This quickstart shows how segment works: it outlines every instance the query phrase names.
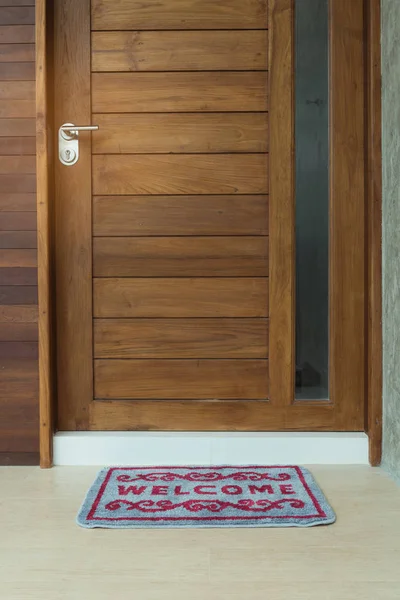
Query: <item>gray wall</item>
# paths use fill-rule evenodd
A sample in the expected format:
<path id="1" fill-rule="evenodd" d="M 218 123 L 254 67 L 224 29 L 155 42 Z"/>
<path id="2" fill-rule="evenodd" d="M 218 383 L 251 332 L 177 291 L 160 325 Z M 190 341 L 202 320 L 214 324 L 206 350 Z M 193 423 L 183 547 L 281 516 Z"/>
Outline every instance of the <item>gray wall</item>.
<path id="1" fill-rule="evenodd" d="M 382 0 L 382 101 L 383 123 L 382 139 L 383 157 L 383 378 L 384 428 L 383 435 L 383 466 L 396 478 L 400 480 L 400 0 Z"/>

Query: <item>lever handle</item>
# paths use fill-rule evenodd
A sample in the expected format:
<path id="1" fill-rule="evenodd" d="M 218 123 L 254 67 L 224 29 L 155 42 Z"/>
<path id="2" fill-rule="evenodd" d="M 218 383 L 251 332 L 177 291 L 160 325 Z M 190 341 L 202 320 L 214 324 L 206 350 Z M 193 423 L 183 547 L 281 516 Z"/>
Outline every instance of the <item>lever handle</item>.
<path id="1" fill-rule="evenodd" d="M 79 131 L 95 131 L 99 129 L 99 126 L 95 125 L 83 126 L 78 126 L 71 124 L 65 124 L 60 127 L 60 134 L 66 139 L 71 139 L 71 137 L 75 137 L 79 135 Z"/>

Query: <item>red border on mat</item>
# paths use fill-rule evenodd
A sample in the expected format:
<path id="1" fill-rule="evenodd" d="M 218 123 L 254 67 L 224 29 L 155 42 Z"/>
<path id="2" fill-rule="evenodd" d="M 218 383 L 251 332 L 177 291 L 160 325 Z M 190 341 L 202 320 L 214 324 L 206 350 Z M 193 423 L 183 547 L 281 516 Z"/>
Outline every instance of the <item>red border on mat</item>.
<path id="1" fill-rule="evenodd" d="M 236 466 L 200 466 L 188 467 L 187 466 L 157 466 L 135 467 L 110 467 L 88 514 L 85 520 L 114 521 L 171 521 L 184 521 L 225 520 L 229 521 L 246 520 L 285 519 L 308 519 L 318 517 L 326 517 L 326 513 L 322 509 L 318 501 L 305 480 L 303 473 L 299 466 L 283 465 L 266 466 L 258 465 L 254 466 L 244 465 L 239 467 L 250 469 L 291 469 L 295 470 L 303 487 L 313 503 L 317 511 L 317 514 L 305 515 L 289 515 L 269 516 L 265 515 L 255 516 L 217 516 L 197 517 L 193 516 L 183 517 L 146 517 L 142 516 L 136 517 L 98 517 L 94 516 L 98 506 L 102 498 L 113 472 L 117 470 L 144 470 L 148 469 L 152 470 L 157 469 L 190 469 L 194 468 L 198 470 L 203 469 L 211 470 L 232 469 Z"/>

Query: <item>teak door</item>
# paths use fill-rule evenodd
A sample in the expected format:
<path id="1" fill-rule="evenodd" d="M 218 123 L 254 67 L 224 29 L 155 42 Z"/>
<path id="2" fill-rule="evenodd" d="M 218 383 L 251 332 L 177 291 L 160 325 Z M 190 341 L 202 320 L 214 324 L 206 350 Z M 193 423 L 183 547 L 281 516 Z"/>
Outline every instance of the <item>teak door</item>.
<path id="1" fill-rule="evenodd" d="M 79 133 L 79 161 L 71 167 L 57 163 L 55 178 L 55 214 L 58 430 L 364 430 L 365 325 L 363 0 L 331 0 L 329 17 L 331 109 L 330 140 L 330 398 L 314 401 L 295 401 L 295 356 L 294 3 L 290 0 L 117 0 L 55 0 L 54 88 L 56 129 L 64 123 L 100 126 L 96 133 Z"/>

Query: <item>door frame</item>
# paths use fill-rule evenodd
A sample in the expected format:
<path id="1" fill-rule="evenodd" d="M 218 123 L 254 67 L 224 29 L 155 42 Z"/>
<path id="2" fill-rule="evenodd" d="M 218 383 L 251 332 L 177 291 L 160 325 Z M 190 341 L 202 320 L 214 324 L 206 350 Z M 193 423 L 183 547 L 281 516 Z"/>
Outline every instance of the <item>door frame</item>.
<path id="1" fill-rule="evenodd" d="M 53 22 L 53 0 L 36 0 L 36 85 L 37 137 L 37 203 L 38 227 L 39 352 L 40 464 L 43 469 L 52 466 L 53 435 L 55 431 L 56 392 L 55 345 L 55 326 L 54 220 L 54 173 L 57 157 L 53 147 L 54 134 L 52 100 L 53 76 L 52 72 Z M 369 454 L 371 466 L 380 464 L 382 432 L 382 305 L 381 297 L 382 281 L 381 248 L 381 86 L 380 59 L 380 0 L 364 0 L 365 12 L 365 56 L 367 109 L 366 114 L 366 153 L 365 166 L 366 200 L 366 287 L 367 291 L 366 302 L 367 361 L 366 368 L 366 411 L 365 430 L 369 438 Z M 286 3 L 294 0 L 274 0 Z"/>

